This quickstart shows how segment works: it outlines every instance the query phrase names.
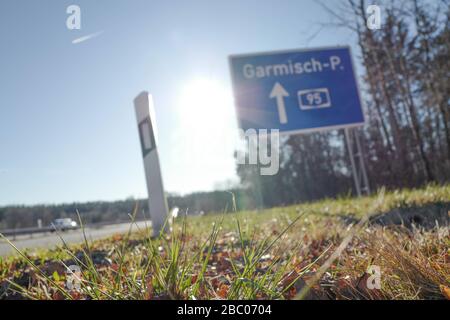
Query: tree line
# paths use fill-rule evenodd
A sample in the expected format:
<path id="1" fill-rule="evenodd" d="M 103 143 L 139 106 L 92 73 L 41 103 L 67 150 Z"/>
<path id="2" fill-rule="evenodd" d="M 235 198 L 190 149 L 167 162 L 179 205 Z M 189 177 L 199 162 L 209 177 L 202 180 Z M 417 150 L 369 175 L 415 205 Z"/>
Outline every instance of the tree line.
<path id="1" fill-rule="evenodd" d="M 78 212 L 83 223 L 87 225 L 91 224 L 108 223 L 130 222 L 135 212 L 134 220 L 139 220 L 150 219 L 148 208 L 148 203 L 146 199 L 139 199 L 129 198 L 122 201 L 102 201 L 48 205 L 18 206 L 10 206 L 0 207 L 0 230 L 11 229 L 17 229 L 31 227 L 36 227 L 39 218 L 42 222 L 42 226 L 49 226 L 54 219 L 61 218 L 71 218 L 78 222 Z M 213 212 L 231 212 L 237 208 L 252 207 L 251 200 L 245 191 L 241 189 L 233 189 L 226 191 L 198 192 L 186 195 L 167 194 L 167 199 L 169 208 L 179 208 L 179 215 L 184 214 L 196 215 L 205 214 Z"/>

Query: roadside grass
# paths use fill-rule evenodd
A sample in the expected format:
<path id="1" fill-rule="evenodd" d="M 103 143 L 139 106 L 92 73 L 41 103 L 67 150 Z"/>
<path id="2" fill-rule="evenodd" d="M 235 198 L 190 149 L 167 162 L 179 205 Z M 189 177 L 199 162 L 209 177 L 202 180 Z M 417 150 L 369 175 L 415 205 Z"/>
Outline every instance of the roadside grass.
<path id="1" fill-rule="evenodd" d="M 21 251 L 17 249 L 15 256 L 0 258 L 0 299 L 297 299 L 437 299 L 450 298 L 450 242 L 448 224 L 426 229 L 414 226 L 410 228 L 401 225 L 381 226 L 369 223 L 370 216 L 395 210 L 415 210 L 422 207 L 421 215 L 428 210 L 446 210 L 447 222 L 450 199 L 450 186 L 430 185 L 421 189 L 386 192 L 382 190 L 371 196 L 357 199 L 346 197 L 258 211 L 237 211 L 231 193 L 229 206 L 233 211 L 197 217 L 183 215 L 174 221 L 171 235 L 152 239 L 150 228 L 139 229 L 134 223 L 126 234 L 118 234 L 106 239 L 74 245 L 64 243 L 64 236 L 60 234 L 62 245 L 52 250 Z M 381 272 L 381 289 L 371 288 L 371 275 L 367 271 L 369 266 L 377 266 Z M 140 213 L 139 207 L 134 209 L 132 220 Z M 68 272 L 74 265 L 79 269 L 79 273 Z"/>

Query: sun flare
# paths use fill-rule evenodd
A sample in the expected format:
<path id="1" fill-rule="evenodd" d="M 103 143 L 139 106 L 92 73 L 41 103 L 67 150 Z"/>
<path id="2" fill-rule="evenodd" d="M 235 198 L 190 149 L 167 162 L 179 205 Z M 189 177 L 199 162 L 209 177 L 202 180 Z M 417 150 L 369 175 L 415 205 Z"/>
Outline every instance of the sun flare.
<path id="1" fill-rule="evenodd" d="M 186 188 L 193 188 L 195 183 L 195 189 L 211 190 L 215 182 L 228 180 L 235 175 L 235 163 L 233 155 L 236 147 L 238 137 L 237 124 L 231 91 L 218 80 L 205 78 L 197 78 L 188 82 L 181 88 L 177 108 L 177 121 L 174 130 L 171 150 L 174 154 L 173 159 L 179 163 L 182 161 L 184 167 L 190 170 L 181 170 L 181 166 L 177 166 L 177 176 Z"/>
<path id="2" fill-rule="evenodd" d="M 234 123 L 234 107 L 232 101 L 231 94 L 218 80 L 204 78 L 200 78 L 190 81 L 182 90 L 180 100 L 180 120 L 183 124 L 183 127 L 187 127 L 193 129 L 200 129 L 204 131 L 215 130 L 226 127 L 232 127 Z"/>

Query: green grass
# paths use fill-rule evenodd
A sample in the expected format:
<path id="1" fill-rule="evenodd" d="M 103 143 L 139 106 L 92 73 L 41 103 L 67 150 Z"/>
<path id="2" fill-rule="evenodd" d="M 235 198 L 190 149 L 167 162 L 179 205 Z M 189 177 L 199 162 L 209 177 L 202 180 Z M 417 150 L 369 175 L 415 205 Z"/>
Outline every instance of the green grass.
<path id="1" fill-rule="evenodd" d="M 107 239 L 74 245 L 63 244 L 55 249 L 22 252 L 18 250 L 15 256 L 0 259 L 0 299 L 257 299 L 442 299 L 447 295 L 450 278 L 449 255 L 450 242 L 446 225 L 428 229 L 370 225 L 366 222 L 371 215 L 395 210 L 420 211 L 422 216 L 434 210 L 448 210 L 450 201 L 450 185 L 444 186 L 431 185 L 421 189 L 386 192 L 382 190 L 371 196 L 358 199 L 345 197 L 259 211 L 242 211 L 195 217 L 180 217 L 173 223 L 171 235 L 152 239 L 150 229 L 140 230 L 135 226 L 126 234 L 113 236 Z M 371 265 L 380 266 L 382 288 L 371 290 L 367 287 L 367 268 Z M 72 265 L 78 265 L 81 271 L 79 290 L 68 290 L 66 268 Z M 354 217 L 353 224 L 346 223 L 342 217 Z M 236 208 L 231 194 L 229 208 Z"/>

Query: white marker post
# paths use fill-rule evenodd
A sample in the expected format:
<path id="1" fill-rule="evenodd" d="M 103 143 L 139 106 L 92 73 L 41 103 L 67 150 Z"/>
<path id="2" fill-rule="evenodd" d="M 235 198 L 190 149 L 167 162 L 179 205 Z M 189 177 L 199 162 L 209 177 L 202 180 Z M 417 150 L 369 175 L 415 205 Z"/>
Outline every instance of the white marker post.
<path id="1" fill-rule="evenodd" d="M 157 147 L 157 136 L 156 121 L 152 97 L 148 92 L 143 92 L 135 98 L 134 102 L 143 158 L 148 192 L 149 204 L 149 209 L 153 231 L 153 236 L 156 237 L 162 232 L 168 232 L 169 228 L 168 221 L 168 207 L 164 191 Z"/>

